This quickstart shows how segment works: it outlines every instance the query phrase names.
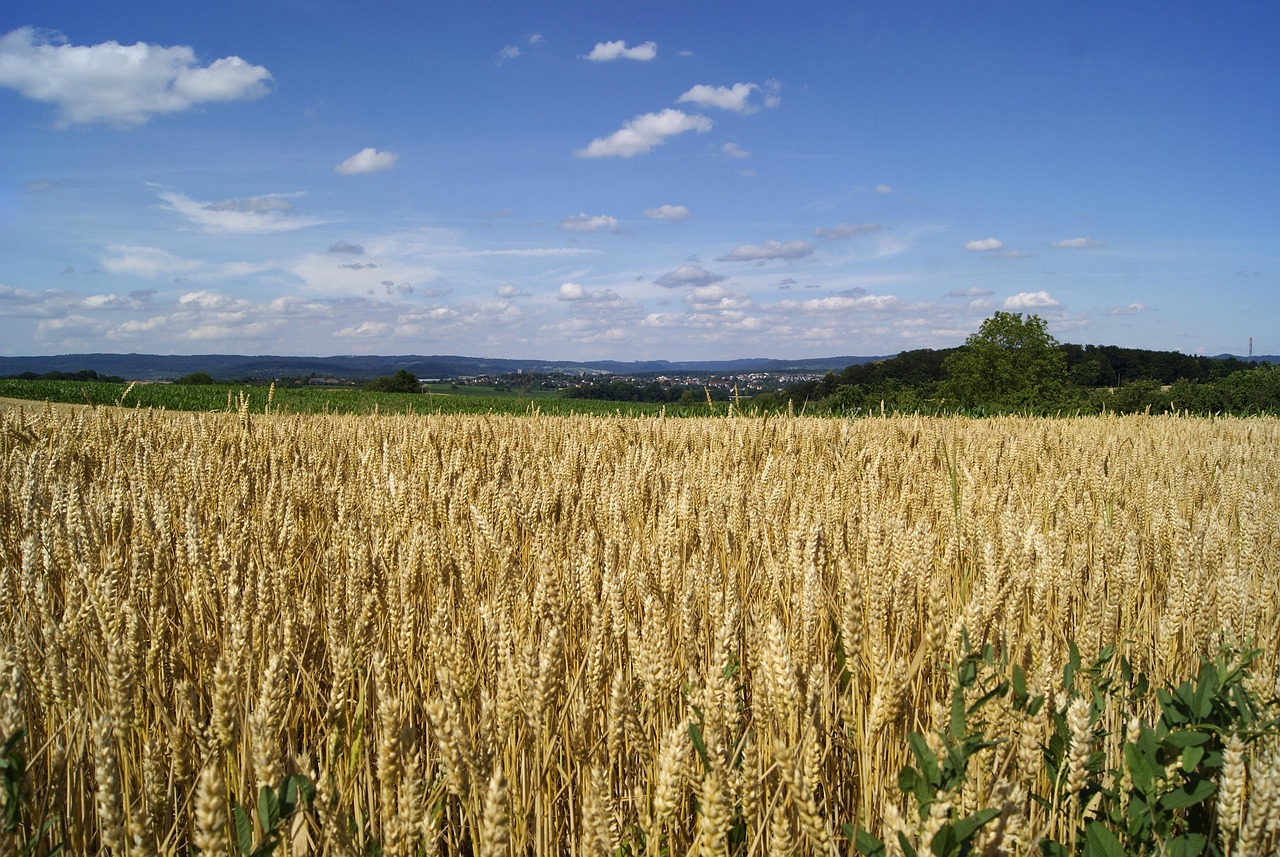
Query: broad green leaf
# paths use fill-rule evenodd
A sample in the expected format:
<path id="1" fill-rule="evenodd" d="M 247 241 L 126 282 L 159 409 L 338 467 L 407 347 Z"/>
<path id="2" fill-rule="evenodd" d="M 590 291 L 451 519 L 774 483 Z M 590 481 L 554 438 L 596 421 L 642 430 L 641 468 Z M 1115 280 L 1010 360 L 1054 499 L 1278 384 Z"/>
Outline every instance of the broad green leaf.
<path id="1" fill-rule="evenodd" d="M 939 780 L 939 772 L 937 756 L 929 747 L 924 737 L 917 733 L 913 732 L 907 737 L 912 751 L 917 760 L 921 772 L 930 784 L 937 784 Z"/>
<path id="2" fill-rule="evenodd" d="M 954 830 L 959 841 L 963 843 L 969 840 L 977 830 L 998 816 L 1001 812 L 996 808 L 987 808 L 973 813 L 960 821 L 954 824 Z"/>
<path id="3" fill-rule="evenodd" d="M 1064 845 L 1046 838 L 1039 841 L 1039 846 L 1041 853 L 1047 857 L 1070 857 L 1071 853 Z"/>
<path id="4" fill-rule="evenodd" d="M 1170 841 L 1165 853 L 1166 857 L 1199 857 L 1204 851 L 1208 843 L 1207 837 L 1193 833 L 1180 836 Z"/>
<path id="5" fill-rule="evenodd" d="M 706 770 L 710 770 L 710 764 L 707 750 L 701 729 L 698 724 L 691 722 L 688 727 L 688 731 L 695 748 Z"/>
<path id="6" fill-rule="evenodd" d="M 1195 770 L 1195 769 L 1205 754 L 1205 749 L 1203 745 L 1187 746 L 1183 751 L 1182 756 L 1182 767 L 1183 771 L 1189 773 Z"/>
<path id="7" fill-rule="evenodd" d="M 268 832 L 274 831 L 281 818 L 280 805 L 275 791 L 268 786 L 263 786 L 260 790 L 258 804 L 258 818 L 264 830 Z"/>
<path id="8" fill-rule="evenodd" d="M 859 828 L 857 831 L 855 843 L 857 851 L 867 857 L 883 857 L 886 852 L 885 845 L 879 840 L 863 829 Z"/>
<path id="9" fill-rule="evenodd" d="M 1180 809 L 1189 807 L 1201 802 L 1213 794 L 1216 788 L 1213 781 L 1206 779 L 1197 779 L 1187 783 L 1177 790 L 1164 795 L 1160 801 L 1160 805 L 1167 809 Z"/>
<path id="10" fill-rule="evenodd" d="M 233 810 L 233 816 L 237 848 L 242 855 L 249 855 L 252 850 L 252 825 L 244 810 L 240 805 L 236 804 Z"/>
<path id="11" fill-rule="evenodd" d="M 1163 742 L 1166 747 L 1176 749 L 1181 749 L 1192 746 L 1197 746 L 1207 743 L 1211 737 L 1208 733 L 1190 730 L 1179 730 L 1170 732 Z"/>
<path id="12" fill-rule="evenodd" d="M 957 838 L 952 824 L 944 824 L 934 835 L 929 845 L 931 853 L 936 857 L 956 857 L 960 854 L 961 844 Z"/>
<path id="13" fill-rule="evenodd" d="M 1084 853 L 1085 857 L 1125 857 L 1125 851 L 1115 834 L 1099 821 L 1094 820 L 1089 822 L 1086 828 L 1085 848 Z"/>
<path id="14" fill-rule="evenodd" d="M 1140 792 L 1147 793 L 1152 790 L 1156 768 L 1154 760 L 1144 752 L 1140 744 L 1127 743 L 1124 748 L 1125 759 L 1134 785 Z"/>

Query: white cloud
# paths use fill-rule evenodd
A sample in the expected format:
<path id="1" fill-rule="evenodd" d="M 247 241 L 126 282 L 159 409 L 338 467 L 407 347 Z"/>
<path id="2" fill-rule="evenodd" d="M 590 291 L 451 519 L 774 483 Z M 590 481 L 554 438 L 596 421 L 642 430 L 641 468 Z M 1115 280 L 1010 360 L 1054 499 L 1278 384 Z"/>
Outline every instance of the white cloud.
<path id="1" fill-rule="evenodd" d="M 334 172 L 340 175 L 353 175 L 386 171 L 391 169 L 399 158 L 398 154 L 387 152 L 382 152 L 372 147 L 367 147 L 343 161 L 334 167 Z"/>
<path id="2" fill-rule="evenodd" d="M 162 277 L 170 277 L 197 271 L 202 267 L 202 263 L 196 260 L 179 257 L 157 248 L 142 246 L 120 245 L 108 245 L 106 256 L 100 260 L 101 268 L 110 273 L 137 276 L 149 278 Z"/>
<path id="3" fill-rule="evenodd" d="M 584 158 L 607 157 L 631 157 L 635 155 L 648 153 L 671 137 L 688 131 L 705 132 L 711 130 L 713 123 L 705 117 L 697 114 L 688 114 L 676 109 L 668 108 L 656 113 L 646 113 L 635 117 L 617 131 L 607 137 L 594 139 L 588 146 L 574 153 L 576 157 Z"/>
<path id="4" fill-rule="evenodd" d="M 700 287 L 723 281 L 725 277 L 710 271 L 697 264 L 683 264 L 664 274 L 653 282 L 657 285 L 667 288 L 676 288 L 690 286 Z"/>
<path id="5" fill-rule="evenodd" d="M 887 184 L 882 183 L 876 185 L 873 192 L 880 194 L 891 194 L 895 192 L 893 187 Z"/>
<path id="6" fill-rule="evenodd" d="M 805 300 L 802 305 L 803 310 L 807 312 L 864 311 L 882 311 L 896 309 L 901 306 L 901 302 L 896 296 L 888 295 L 869 295 L 855 296 L 833 295 L 828 297 Z"/>
<path id="7" fill-rule="evenodd" d="M 813 230 L 815 237 L 831 240 L 857 236 L 879 232 L 883 230 L 883 226 L 868 223 L 860 224 L 852 224 L 843 223 L 830 227 L 818 227 Z"/>
<path id="8" fill-rule="evenodd" d="M 515 284 L 506 283 L 500 285 L 496 288 L 495 293 L 498 297 L 505 298 L 524 297 L 528 297 L 529 293 L 522 291 Z"/>
<path id="9" fill-rule="evenodd" d="M 504 47 L 497 52 L 496 64 L 500 65 L 507 60 L 514 59 L 521 56 L 521 49 L 517 46 L 509 45 Z"/>
<path id="10" fill-rule="evenodd" d="M 771 240 L 762 245 L 743 245 L 736 248 L 729 253 L 716 259 L 716 261 L 756 261 L 779 260 L 796 260 L 811 255 L 817 247 L 811 242 L 800 240 L 781 242 Z"/>
<path id="11" fill-rule="evenodd" d="M 676 222 L 685 220 L 692 216 L 688 207 L 680 205 L 665 204 L 661 206 L 645 209 L 643 213 L 644 218 Z"/>
<path id="12" fill-rule="evenodd" d="M 302 229 L 327 222 L 317 218 L 287 214 L 293 205 L 287 203 L 282 207 L 263 201 L 279 198 L 275 196 L 250 197 L 243 200 L 227 200 L 209 203 L 197 201 L 179 193 L 164 191 L 157 194 L 169 209 L 183 216 L 207 232 L 217 233 L 267 234 Z"/>
<path id="13" fill-rule="evenodd" d="M 968 241 L 964 245 L 964 249 L 971 252 L 985 252 L 994 251 L 1002 249 L 1004 245 L 1002 241 L 994 237 L 987 237 L 989 238 Z"/>
<path id="14" fill-rule="evenodd" d="M 721 152 L 727 157 L 735 159 L 745 159 L 750 157 L 750 152 L 744 149 L 738 144 L 734 142 L 726 142 L 721 147 Z"/>
<path id="15" fill-rule="evenodd" d="M 596 62 L 605 62 L 620 59 L 627 59 L 639 61 L 651 61 L 657 56 L 657 43 L 650 41 L 629 48 L 624 40 L 617 41 L 601 42 L 596 44 L 591 52 L 585 55 L 585 59 Z"/>
<path id="16" fill-rule="evenodd" d="M 1046 291 L 1041 290 L 1034 292 L 1022 292 L 1007 298 L 1004 302 L 1004 309 L 1030 309 L 1056 307 L 1061 305 L 1059 301 L 1054 298 Z"/>
<path id="17" fill-rule="evenodd" d="M 392 324 L 379 322 L 365 321 L 359 324 L 340 329 L 333 334 L 336 338 L 386 338 L 392 331 Z"/>
<path id="18" fill-rule="evenodd" d="M 1107 308 L 1106 312 L 1111 315 L 1131 315 L 1149 311 L 1150 308 L 1140 303 L 1132 303 L 1125 306 L 1112 306 Z"/>
<path id="19" fill-rule="evenodd" d="M 714 108 L 727 110 L 745 115 L 759 111 L 759 107 L 749 101 L 753 92 L 760 90 L 760 86 L 753 83 L 736 83 L 731 87 L 715 87 L 707 85 L 695 85 L 684 93 L 677 99 L 677 103 L 691 103 L 705 109 Z"/>
<path id="20" fill-rule="evenodd" d="M 55 105 L 59 111 L 57 127 L 101 122 L 123 127 L 145 124 L 152 116 L 183 111 L 201 103 L 254 99 L 267 94 L 272 77 L 265 67 L 252 65 L 235 56 L 220 58 L 205 66 L 198 65 L 194 49 L 187 46 L 164 47 L 140 42 L 130 46 L 111 41 L 89 46 L 69 45 L 61 34 L 28 27 L 17 28 L 0 38 L 0 86 L 10 87 L 30 99 Z"/>
<path id="21" fill-rule="evenodd" d="M 1087 236 L 1051 242 L 1050 246 L 1057 249 L 1087 249 L 1102 246 L 1106 243 Z"/>
<path id="22" fill-rule="evenodd" d="M 598 309 L 619 310 L 624 309 L 631 310 L 637 308 L 635 302 L 610 289 L 593 290 L 573 282 L 564 282 L 560 287 L 557 294 L 557 300 L 564 302 L 580 302 L 594 306 Z"/>
<path id="23" fill-rule="evenodd" d="M 615 217 L 608 215 L 599 215 L 591 216 L 584 213 L 580 213 L 560 221 L 560 227 L 565 230 L 581 232 L 593 232 L 603 229 L 611 231 L 617 231 L 618 223 Z"/>
<path id="24" fill-rule="evenodd" d="M 531 258 L 554 257 L 568 257 L 600 254 L 600 250 L 588 248 L 568 247 L 570 248 L 521 248 L 499 249 L 483 249 L 470 252 L 464 255 L 479 257 L 527 257 Z"/>

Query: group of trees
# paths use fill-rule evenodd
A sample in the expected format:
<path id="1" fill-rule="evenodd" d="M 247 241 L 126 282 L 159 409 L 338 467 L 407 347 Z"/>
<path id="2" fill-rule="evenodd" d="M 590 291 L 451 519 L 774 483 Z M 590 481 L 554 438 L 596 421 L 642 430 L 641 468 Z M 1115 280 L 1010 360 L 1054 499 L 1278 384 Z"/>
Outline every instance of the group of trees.
<path id="1" fill-rule="evenodd" d="M 984 413 L 1007 412 L 1159 412 L 1170 411 L 1252 413 L 1280 410 L 1280 366 L 1257 366 L 1235 358 L 1212 358 L 1107 346 L 1084 346 L 1060 343 L 1048 332 L 1046 321 L 1038 316 L 998 311 L 957 349 L 907 351 L 887 360 L 851 366 L 818 380 L 794 385 L 775 395 L 756 397 L 755 404 L 765 407 L 790 404 L 814 412 L 855 413 L 879 410 Z"/>

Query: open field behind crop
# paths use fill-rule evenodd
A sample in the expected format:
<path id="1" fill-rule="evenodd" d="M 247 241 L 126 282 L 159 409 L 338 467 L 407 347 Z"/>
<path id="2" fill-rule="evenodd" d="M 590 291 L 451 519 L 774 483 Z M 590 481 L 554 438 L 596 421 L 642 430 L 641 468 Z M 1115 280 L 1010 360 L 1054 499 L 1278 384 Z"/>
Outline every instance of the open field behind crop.
<path id="1" fill-rule="evenodd" d="M 272 411 L 287 414 L 530 414 L 562 415 L 583 414 L 630 416 L 657 415 L 665 410 L 662 404 L 561 398 L 553 393 L 535 391 L 527 394 L 518 391 L 433 384 L 422 394 L 387 393 L 340 387 L 276 388 L 221 383 L 205 385 L 148 383 L 130 384 L 122 383 L 0 379 L 0 397 L 43 402 L 101 406 L 120 405 L 130 408 L 153 408 L 174 411 L 235 411 L 245 404 L 253 411 L 264 412 L 270 395 Z M 706 415 L 709 409 L 704 405 L 685 406 L 666 404 L 665 413 L 672 415 Z M 720 402 L 718 406 L 722 414 L 728 406 Z"/>
<path id="2" fill-rule="evenodd" d="M 850 853 L 849 824 L 921 841 L 926 826 L 991 805 L 1002 815 L 980 832 L 990 853 L 1034 853 L 1038 835 L 1066 839 L 1087 765 L 1046 771 L 1061 715 L 1099 765 L 1117 763 L 1132 716 L 1154 717 L 1154 697 L 1082 691 L 1064 679 L 1064 668 L 1120 649 L 1099 671 L 1144 673 L 1156 686 L 1182 681 L 1222 645 L 1258 647 L 1248 692 L 1274 700 L 1280 666 L 1280 422 L 1272 419 L 699 419 L 470 415 L 266 416 L 253 411 L 178 414 L 102 407 L 68 412 L 39 407 L 0 411 L 0 737 L 21 733 L 23 803 L 10 839 L 80 853 L 229 853 L 278 841 L 286 853 L 801 853 Z M 985 725 L 1002 743 L 977 751 L 964 779 L 920 819 L 898 790 L 899 770 L 912 758 L 907 734 L 955 725 L 953 664 L 966 638 L 1022 677 L 1044 706 L 999 705 Z M 1240 805 L 1223 803 L 1232 841 L 1266 852 L 1277 836 L 1264 822 L 1275 733 L 1259 734 L 1242 753 Z M 294 774 L 316 785 L 315 801 L 260 813 L 261 791 Z"/>

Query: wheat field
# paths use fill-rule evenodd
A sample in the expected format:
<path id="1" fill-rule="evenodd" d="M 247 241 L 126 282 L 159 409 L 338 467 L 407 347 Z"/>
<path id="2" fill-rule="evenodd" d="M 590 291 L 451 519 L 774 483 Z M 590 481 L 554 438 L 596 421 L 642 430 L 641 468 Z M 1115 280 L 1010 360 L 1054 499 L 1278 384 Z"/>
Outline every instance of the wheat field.
<path id="1" fill-rule="evenodd" d="M 847 825 L 924 837 L 897 785 L 913 731 L 927 734 L 946 721 L 958 648 L 988 643 L 1050 702 L 1038 715 L 1001 708 L 988 726 L 1006 741 L 983 751 L 950 801 L 958 809 L 999 805 L 1002 818 L 982 831 L 983 853 L 1028 853 L 1061 822 L 1028 794 L 1054 791 L 1034 757 L 1049 739 L 1072 643 L 1086 661 L 1114 646 L 1155 683 L 1180 680 L 1222 645 L 1254 645 L 1256 692 L 1274 699 L 1280 667 L 1280 421 L 1159 417 L 1041 419 L 719 417 L 696 419 L 517 416 L 295 416 L 241 412 L 188 414 L 108 408 L 70 412 L 34 407 L 0 413 L 0 742 L 19 733 L 23 764 L 6 793 L 0 852 L 136 854 L 241 853 L 244 840 L 286 854 L 852 854 Z M 1251 747 L 1231 836 L 1265 854 L 1278 835 L 1264 814 L 1280 810 L 1280 765 L 1273 745 Z M 260 790 L 291 774 L 315 784 L 315 797 L 279 823 L 258 814 Z M 1102 699 L 1100 719 L 1121 736 L 1126 726 Z"/>

